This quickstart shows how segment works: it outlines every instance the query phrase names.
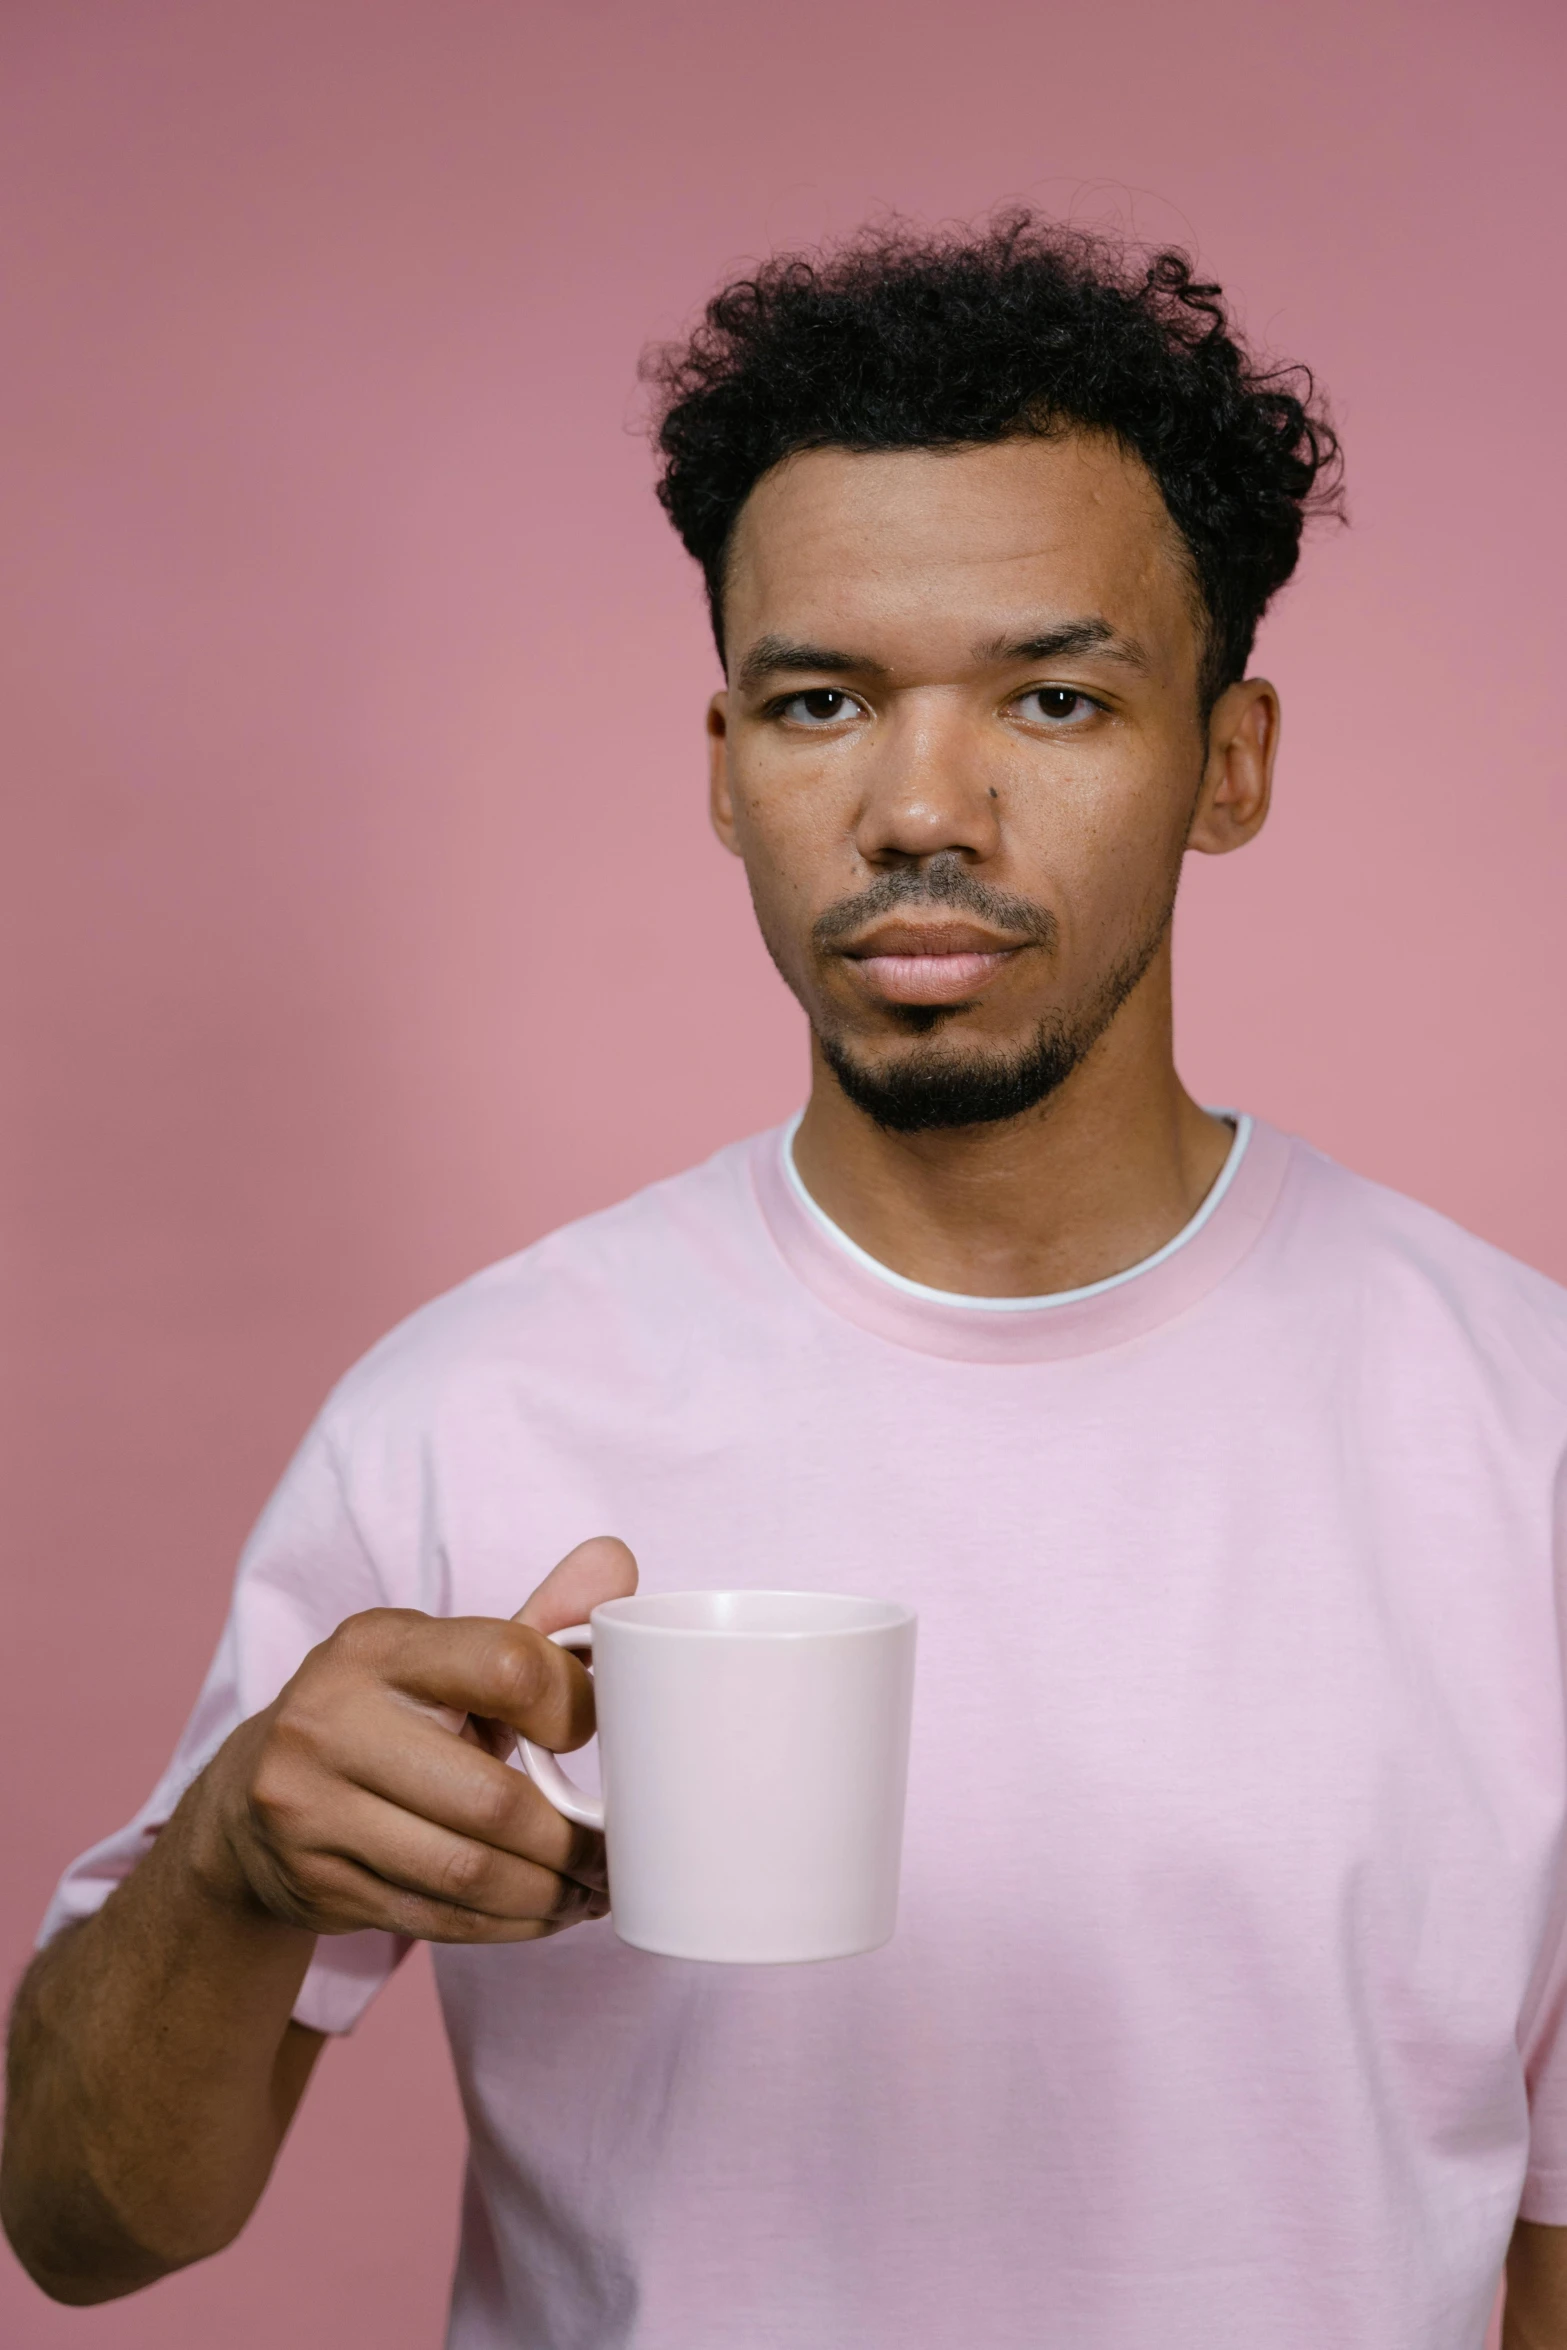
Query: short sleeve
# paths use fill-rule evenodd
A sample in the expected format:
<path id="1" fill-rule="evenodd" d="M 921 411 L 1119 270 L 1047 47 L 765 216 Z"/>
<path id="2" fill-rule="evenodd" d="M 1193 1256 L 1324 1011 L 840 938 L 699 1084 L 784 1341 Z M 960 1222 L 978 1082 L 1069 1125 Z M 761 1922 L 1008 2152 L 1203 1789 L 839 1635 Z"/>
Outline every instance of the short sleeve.
<path id="1" fill-rule="evenodd" d="M 264 1511 L 242 1555 L 228 1617 L 216 1655 L 169 1766 L 133 1820 L 73 1862 L 57 1888 L 39 1934 L 40 1947 L 68 1924 L 95 1912 L 148 1849 L 184 1793 L 237 1725 L 272 1702 L 309 1652 L 350 1614 L 385 1603 L 370 1557 L 351 1516 L 326 1429 L 319 1423 L 311 1430 Z M 400 1937 L 370 1931 L 320 1938 L 294 2010 L 295 2019 L 321 2032 L 349 2031 L 411 1945 Z"/>
<path id="2" fill-rule="evenodd" d="M 1524 2221 L 1567 2227 L 1567 1837 L 1566 1833 L 1558 1860 L 1556 1886 L 1540 1960 L 1525 2008 L 1520 2042 L 1529 2106 L 1529 2160 L 1518 2214 Z M 1557 1482 L 1555 1525 L 1555 1565 L 1558 1621 L 1563 1628 L 1564 1718 L 1567 1714 L 1567 1464 L 1564 1460 Z"/>

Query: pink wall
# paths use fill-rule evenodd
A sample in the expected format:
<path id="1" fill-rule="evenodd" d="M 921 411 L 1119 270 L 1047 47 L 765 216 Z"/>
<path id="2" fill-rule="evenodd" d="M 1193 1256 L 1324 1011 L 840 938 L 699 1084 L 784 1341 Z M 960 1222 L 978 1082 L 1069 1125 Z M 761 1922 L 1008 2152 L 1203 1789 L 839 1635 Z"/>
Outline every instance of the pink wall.
<path id="1" fill-rule="evenodd" d="M 740 879 L 703 830 L 699 718 L 712 673 L 694 582 L 655 509 L 631 420 L 634 360 L 735 258 L 846 226 L 879 207 L 965 215 L 1008 193 L 1196 243 L 1265 339 L 1314 361 L 1337 396 L 1349 445 L 1355 529 L 1317 545 L 1262 648 L 1289 710 L 1279 814 L 1249 856 L 1195 873 L 1181 931 L 1185 1066 L 1202 1092 L 1267 1113 L 1567 1278 L 1561 916 L 1567 831 L 1559 742 L 1562 14 L 1549 0 L 1124 1 L 1114 10 L 949 0 L 225 0 L 10 0 L 0 30 L 0 167 L 13 288 L 4 418 L 5 1129 L 6 1636 L 4 1966 L 17 1968 L 59 1862 L 129 1810 L 163 1758 L 218 1626 L 236 1544 L 327 1382 L 392 1319 L 471 1268 L 791 1107 L 803 1079 L 799 1023 L 753 939 Z M 354 2043 L 334 2052 L 251 2236 L 212 2267 L 105 2313 L 56 2312 L 0 2266 L 0 2337 L 21 2349 L 434 2343 L 453 2233 L 459 2134 L 422 1972 L 410 1971 Z"/>

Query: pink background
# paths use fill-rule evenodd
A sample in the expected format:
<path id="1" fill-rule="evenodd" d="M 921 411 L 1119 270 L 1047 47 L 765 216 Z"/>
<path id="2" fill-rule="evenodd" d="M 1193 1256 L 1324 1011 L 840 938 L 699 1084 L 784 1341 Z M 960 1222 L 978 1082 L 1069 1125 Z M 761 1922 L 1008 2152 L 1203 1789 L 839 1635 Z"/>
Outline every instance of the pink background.
<path id="1" fill-rule="evenodd" d="M 130 1810 L 161 1764 L 217 1632 L 236 1546 L 327 1383 L 392 1320 L 472 1268 L 792 1107 L 803 1083 L 801 1026 L 753 938 L 741 880 L 704 831 L 699 716 L 713 676 L 695 582 L 653 503 L 635 420 L 634 362 L 734 261 L 895 208 L 971 215 L 1006 194 L 1196 245 L 1262 339 L 1314 362 L 1337 398 L 1350 454 L 1354 530 L 1316 543 L 1261 648 L 1289 712 L 1277 817 L 1247 857 L 1195 871 L 1180 926 L 1184 1067 L 1202 1094 L 1263 1112 L 1567 1278 L 1561 919 L 1567 824 L 1560 774 L 1562 15 L 1551 0 L 1192 0 L 1069 10 L 1037 0 L 504 0 L 8 0 L 0 107 L 11 346 L 0 380 L 4 427 L 5 1329 L 4 1966 L 17 1970 L 59 1864 Z M 257 2223 L 222 2260 L 110 2311 L 58 2312 L 0 2265 L 0 2337 L 20 2350 L 434 2344 L 454 2234 L 461 2132 L 420 1960 L 323 2072 Z"/>

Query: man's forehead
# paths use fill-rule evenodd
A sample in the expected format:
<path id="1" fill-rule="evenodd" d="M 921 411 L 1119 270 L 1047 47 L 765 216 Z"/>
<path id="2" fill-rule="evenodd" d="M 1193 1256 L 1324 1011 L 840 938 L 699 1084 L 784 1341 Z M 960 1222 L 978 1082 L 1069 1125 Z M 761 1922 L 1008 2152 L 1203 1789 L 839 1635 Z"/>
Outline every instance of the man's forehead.
<path id="1" fill-rule="evenodd" d="M 957 450 L 868 452 L 826 447 L 794 455 L 762 479 L 741 512 L 726 577 L 725 608 L 730 647 L 753 668 L 760 639 L 845 644 L 904 631 L 938 632 L 956 648 L 1023 641 L 1085 614 L 1102 622 L 1104 645 L 1190 635 L 1190 578 L 1184 551 L 1156 485 L 1140 460 L 1103 436 L 1073 434 Z"/>
<path id="2" fill-rule="evenodd" d="M 1013 607 L 1045 600 L 1064 609 L 1100 608 L 1108 588 L 1138 599 L 1185 588 L 1182 548 L 1157 487 L 1142 461 L 1105 437 L 1076 433 L 1048 439 L 1036 435 L 978 448 L 860 452 L 834 447 L 804 451 L 783 461 L 759 482 L 740 513 L 730 554 L 725 596 L 746 605 L 804 592 L 836 602 L 867 594 L 878 601 L 894 593 Z"/>

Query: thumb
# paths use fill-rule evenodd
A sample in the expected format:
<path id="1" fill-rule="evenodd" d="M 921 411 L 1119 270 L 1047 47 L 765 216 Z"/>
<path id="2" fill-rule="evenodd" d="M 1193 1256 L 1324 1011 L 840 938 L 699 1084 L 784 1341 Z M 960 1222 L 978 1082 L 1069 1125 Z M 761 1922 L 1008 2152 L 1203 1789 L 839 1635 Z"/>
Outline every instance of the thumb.
<path id="1" fill-rule="evenodd" d="M 633 1554 L 625 1543 L 612 1536 L 597 1536 L 580 1543 L 555 1566 L 512 1619 L 545 1635 L 586 1620 L 592 1608 L 600 1602 L 634 1593 L 638 1583 L 638 1570 Z"/>

